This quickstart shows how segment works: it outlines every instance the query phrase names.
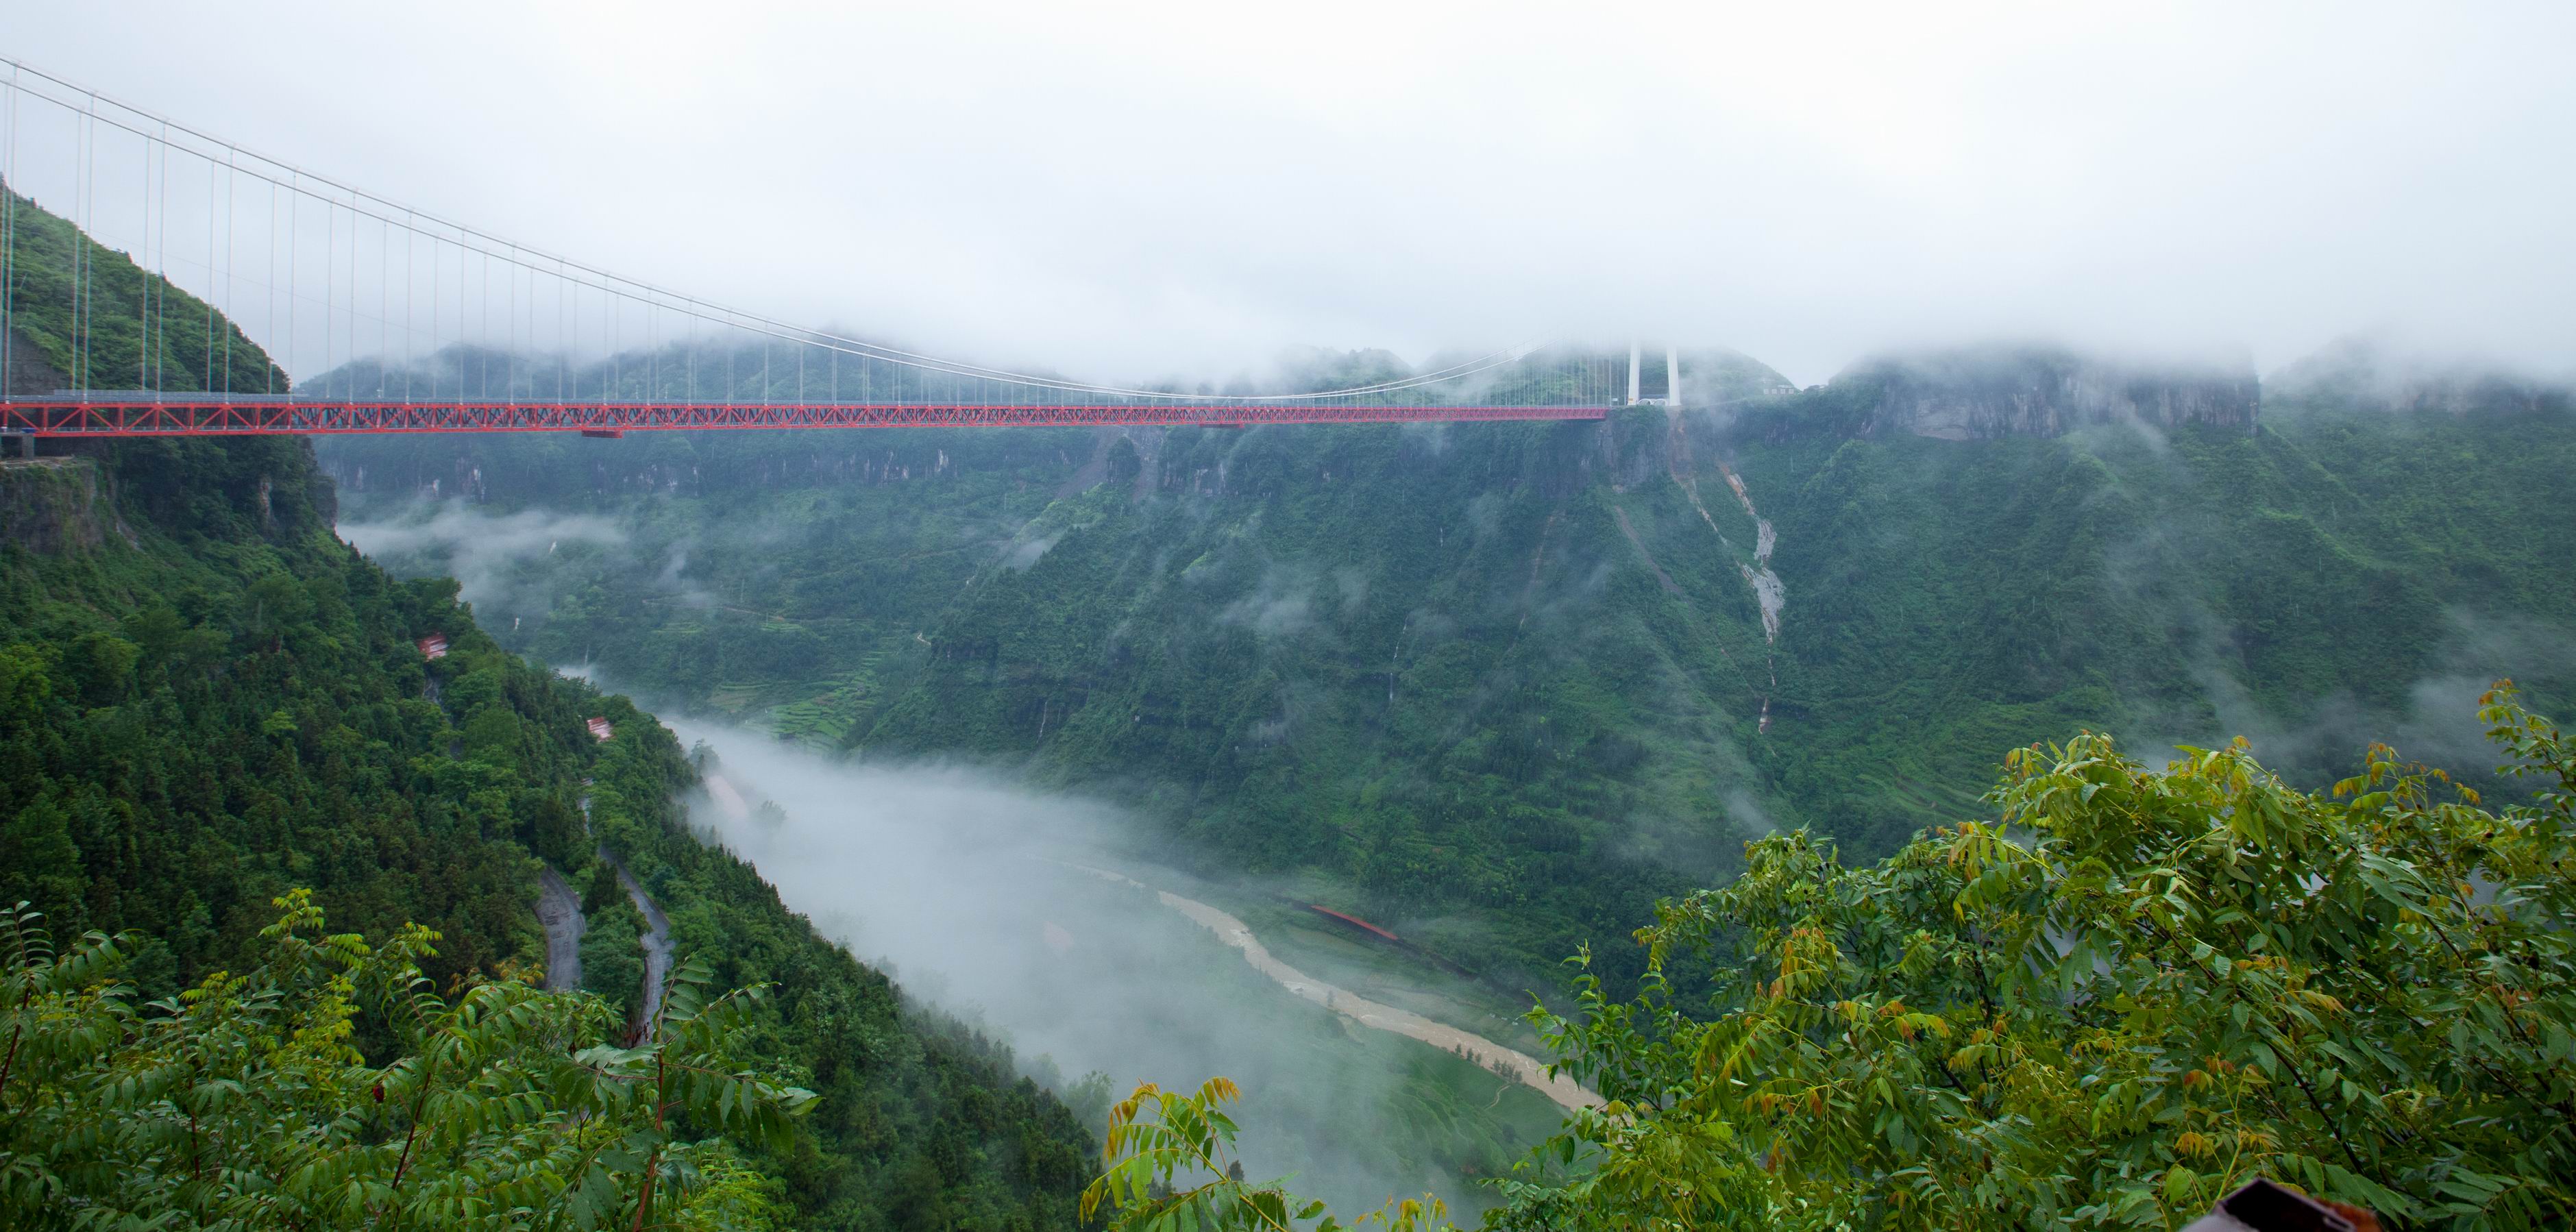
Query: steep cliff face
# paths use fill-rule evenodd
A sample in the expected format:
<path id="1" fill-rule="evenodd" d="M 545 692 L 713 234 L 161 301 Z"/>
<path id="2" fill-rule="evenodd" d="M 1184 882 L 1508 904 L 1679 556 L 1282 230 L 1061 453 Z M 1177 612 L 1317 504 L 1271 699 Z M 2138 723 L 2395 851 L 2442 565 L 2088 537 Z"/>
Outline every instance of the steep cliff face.
<path id="1" fill-rule="evenodd" d="M 99 470 L 88 458 L 42 457 L 34 460 L 0 459 L 0 541 L 44 556 L 96 548 L 113 532 L 131 543 L 133 534 L 116 515 L 115 503 Z"/>

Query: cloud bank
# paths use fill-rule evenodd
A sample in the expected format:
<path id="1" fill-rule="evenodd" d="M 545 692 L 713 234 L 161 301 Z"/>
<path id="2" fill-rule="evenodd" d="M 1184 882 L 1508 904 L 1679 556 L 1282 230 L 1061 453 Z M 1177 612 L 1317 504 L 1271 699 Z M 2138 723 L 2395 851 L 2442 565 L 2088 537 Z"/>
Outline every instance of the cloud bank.
<path id="1" fill-rule="evenodd" d="M 2171 350 L 2246 345 L 2267 370 L 2354 329 L 2387 329 L 2557 372 L 2576 364 L 2576 234 L 2558 218 L 2576 177 L 2562 151 L 2576 105 L 2562 50 L 2576 41 L 2576 7 L 2527 1 L 2465 6 L 2184 3 L 2141 10 L 2012 4 L 1751 6 L 1179 5 L 768 6 L 718 17 L 675 3 L 315 8 L 266 0 L 209 8 L 5 0 L 13 55 L 403 201 L 717 301 L 977 357 L 1107 379 L 1224 376 L 1299 344 L 1392 347 L 1407 355 L 1540 336 L 1652 336 L 1733 345 L 1809 383 L 1865 351 L 2004 335 Z"/>

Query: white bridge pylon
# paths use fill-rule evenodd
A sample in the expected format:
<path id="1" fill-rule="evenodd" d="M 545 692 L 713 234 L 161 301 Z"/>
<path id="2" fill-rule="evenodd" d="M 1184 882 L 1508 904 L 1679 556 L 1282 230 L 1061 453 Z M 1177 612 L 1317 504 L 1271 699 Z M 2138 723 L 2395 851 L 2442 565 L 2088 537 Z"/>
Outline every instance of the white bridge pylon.
<path id="1" fill-rule="evenodd" d="M 1655 405 L 1678 407 L 1683 405 L 1681 373 L 1676 347 L 1668 343 L 1665 348 L 1667 391 L 1662 397 L 1641 397 L 1642 349 L 1640 343 L 1632 337 L 1628 364 L 1627 405 Z"/>

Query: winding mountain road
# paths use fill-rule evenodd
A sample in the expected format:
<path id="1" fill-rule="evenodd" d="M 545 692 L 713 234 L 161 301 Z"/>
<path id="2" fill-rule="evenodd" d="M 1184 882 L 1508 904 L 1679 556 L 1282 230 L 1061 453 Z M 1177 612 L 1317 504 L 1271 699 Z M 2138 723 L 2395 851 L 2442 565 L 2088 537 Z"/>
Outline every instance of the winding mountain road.
<path id="1" fill-rule="evenodd" d="M 581 980 L 580 943 L 587 927 L 578 896 L 551 865 L 546 865 L 540 873 L 540 897 L 535 910 L 546 935 L 547 953 L 545 988 L 551 992 L 564 992 L 579 989 Z"/>
<path id="2" fill-rule="evenodd" d="M 673 954 L 668 918 L 618 858 L 602 849 L 601 855 L 610 861 L 622 886 L 647 923 L 648 931 L 640 938 L 646 959 L 638 1043 L 651 1042 Z"/>

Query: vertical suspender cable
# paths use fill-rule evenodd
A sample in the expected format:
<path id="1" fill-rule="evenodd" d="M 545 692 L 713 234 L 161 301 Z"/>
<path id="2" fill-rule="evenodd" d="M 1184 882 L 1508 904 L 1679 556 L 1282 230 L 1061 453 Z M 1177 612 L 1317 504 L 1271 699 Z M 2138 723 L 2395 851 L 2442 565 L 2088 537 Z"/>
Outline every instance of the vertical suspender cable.
<path id="1" fill-rule="evenodd" d="M 85 161 L 86 124 L 77 111 L 72 116 L 72 143 L 75 163 L 69 187 L 73 198 L 71 206 L 74 227 L 70 238 L 72 308 L 71 313 L 71 333 L 67 347 L 71 367 L 64 377 L 75 392 L 80 387 L 80 360 L 82 340 L 82 316 L 86 286 L 83 276 L 84 246 L 82 242 L 87 216 Z"/>
<path id="2" fill-rule="evenodd" d="M 336 241 L 336 204 L 325 208 L 326 250 L 322 271 L 325 282 L 325 313 L 322 322 L 325 338 L 325 349 L 322 368 L 325 384 L 321 392 L 324 397 L 330 396 L 329 379 L 334 370 L 333 349 L 336 315 L 336 274 L 338 261 Z"/>
<path id="3" fill-rule="evenodd" d="M 438 396 L 442 349 L 440 343 L 442 330 L 443 286 L 443 260 L 440 244 L 433 238 L 430 255 L 433 271 L 433 295 L 430 311 L 432 326 L 432 344 L 429 358 L 431 379 L 430 396 L 434 401 Z"/>
<path id="4" fill-rule="evenodd" d="M 411 216 L 407 210 L 405 237 L 406 261 L 406 297 L 404 371 L 404 399 L 409 402 L 413 396 L 413 381 L 415 368 L 414 353 L 416 330 L 414 322 L 416 261 L 414 251 L 414 233 Z"/>
<path id="5" fill-rule="evenodd" d="M 379 319 L 379 348 L 376 365 L 376 398 L 390 397 L 386 367 L 390 357 L 390 221 L 384 221 L 380 223 L 379 254 L 379 284 L 380 296 Z"/>
<path id="6" fill-rule="evenodd" d="M 215 204 L 217 177 L 215 166 L 210 156 L 206 161 L 209 173 L 209 189 L 207 203 L 208 238 L 207 259 L 208 280 L 205 301 L 205 331 L 202 355 L 204 372 L 201 387 L 209 393 L 214 392 L 215 320 L 215 306 L 218 297 L 216 283 L 216 211 Z"/>
<path id="7" fill-rule="evenodd" d="M 16 176 L 16 156 L 19 101 L 19 68 L 13 63 L 9 83 L 5 134 L 0 136 L 0 396 L 11 388 L 16 268 L 14 257 L 14 241 L 17 217 L 15 202 L 19 188 Z"/>
<path id="8" fill-rule="evenodd" d="M 289 322 L 286 336 L 287 352 L 286 364 L 290 395 L 294 392 L 294 368 L 299 339 L 297 298 L 300 292 L 299 256 L 300 252 L 300 202 L 302 194 L 300 187 L 290 184 L 289 204 L 287 299 Z"/>
<path id="9" fill-rule="evenodd" d="M 267 277 L 264 287 L 264 333 L 273 343 L 276 339 L 274 324 L 277 288 L 276 265 L 277 184 L 270 180 L 268 192 L 270 214 L 267 223 Z M 275 355 L 267 355 L 263 361 L 264 392 L 273 396 L 275 392 L 275 379 L 279 366 Z"/>
<path id="10" fill-rule="evenodd" d="M 237 188 L 233 167 L 234 153 L 228 147 L 226 154 L 224 224 L 225 252 L 224 307 L 225 322 L 222 328 L 224 353 L 223 392 L 228 396 L 234 391 L 231 369 L 232 338 L 238 327 L 234 321 L 234 284 L 237 279 L 235 248 L 237 229 Z"/>
<path id="11" fill-rule="evenodd" d="M 504 277 L 508 280 L 505 292 L 505 325 L 508 348 L 505 352 L 505 385 L 509 398 L 515 402 L 518 395 L 519 340 L 518 277 L 515 246 L 509 257 L 505 259 Z"/>
<path id="12" fill-rule="evenodd" d="M 79 387 L 84 390 L 95 389 L 95 340 L 98 290 L 96 270 L 98 247 L 91 238 L 97 228 L 99 207 L 95 177 L 97 160 L 97 127 L 93 113 L 84 118 L 86 134 L 83 175 L 86 223 L 78 240 L 83 256 L 81 267 L 84 285 L 81 338 L 82 342 Z M 94 95 L 90 104 L 95 107 Z"/>
<path id="13" fill-rule="evenodd" d="M 84 387 L 86 344 L 86 320 L 88 282 L 86 277 L 88 228 L 90 224 L 88 161 L 89 126 L 85 112 L 75 116 L 74 148 L 75 168 L 73 185 L 75 228 L 70 240 L 73 253 L 72 371 L 69 375 L 72 389 L 77 392 Z"/>
<path id="14" fill-rule="evenodd" d="M 156 276 L 154 330 L 157 342 L 153 365 L 156 395 L 166 387 L 169 345 L 167 334 L 169 292 L 171 288 L 167 272 L 168 254 L 167 238 L 168 206 L 168 160 L 167 127 L 165 121 L 161 139 L 156 148 L 159 182 L 158 200 L 160 219 L 156 226 Z"/>
<path id="15" fill-rule="evenodd" d="M 232 232 L 240 226 L 234 219 L 234 189 L 232 185 L 232 149 L 224 149 L 224 324 L 221 331 L 224 336 L 224 397 L 232 397 L 232 332 L 238 328 L 232 321 L 232 285 L 240 272 L 232 269 Z M 206 160 L 206 173 L 214 176 L 214 160 Z M 205 363 L 215 363 L 210 352 Z M 214 302 L 209 302 L 205 309 L 214 309 Z M 214 216 L 214 209 L 208 209 L 209 219 Z"/>
<path id="16" fill-rule="evenodd" d="M 358 277 L 358 257 L 361 244 L 361 214 L 354 192 L 351 210 L 351 243 L 349 251 L 350 313 L 346 362 L 349 369 L 348 377 L 343 383 L 344 397 L 354 397 L 356 392 L 354 384 L 357 374 L 355 369 L 357 340 L 361 314 L 361 301 Z M 335 218 L 337 211 L 335 206 L 333 213 Z"/>
<path id="17" fill-rule="evenodd" d="M 140 190 L 140 232 L 135 243 L 133 264 L 136 268 L 138 288 L 138 328 L 136 390 L 141 391 L 152 389 L 151 369 L 154 279 L 151 272 L 155 266 L 153 247 L 153 150 L 148 139 L 142 143 Z"/>

